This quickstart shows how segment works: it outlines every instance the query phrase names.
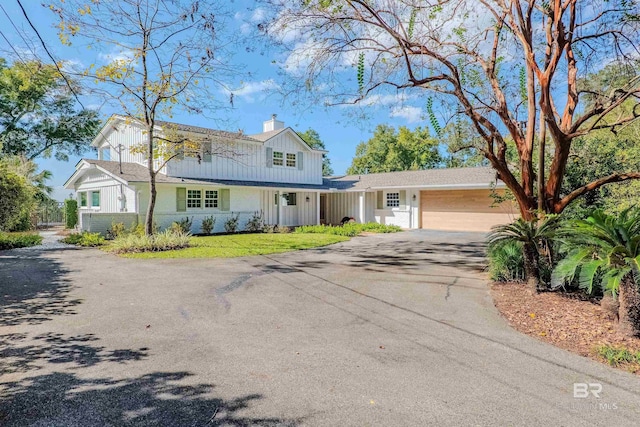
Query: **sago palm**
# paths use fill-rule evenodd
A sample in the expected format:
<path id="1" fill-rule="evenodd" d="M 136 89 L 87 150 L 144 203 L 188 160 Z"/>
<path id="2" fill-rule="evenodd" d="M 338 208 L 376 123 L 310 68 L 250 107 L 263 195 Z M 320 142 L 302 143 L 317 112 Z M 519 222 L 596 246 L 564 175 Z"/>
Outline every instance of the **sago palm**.
<path id="1" fill-rule="evenodd" d="M 505 241 L 521 242 L 523 252 L 525 272 L 528 286 L 532 292 L 537 292 L 540 285 L 540 258 L 541 248 L 547 245 L 547 241 L 553 237 L 559 223 L 559 217 L 554 215 L 550 215 L 542 219 L 536 219 L 532 221 L 527 221 L 521 218 L 509 224 L 501 225 L 493 227 L 488 239 L 488 244 L 491 246 Z"/>
<path id="2" fill-rule="evenodd" d="M 600 211 L 595 211 L 585 220 L 576 220 L 568 222 L 558 233 L 567 255 L 555 268 L 552 275 L 552 287 L 559 287 L 577 280 L 578 286 L 590 293 L 598 286 L 606 293 L 610 294 L 619 301 L 618 317 L 620 329 L 630 335 L 640 335 L 640 294 L 638 288 L 640 281 L 640 211 L 627 209 L 618 215 L 610 215 Z"/>

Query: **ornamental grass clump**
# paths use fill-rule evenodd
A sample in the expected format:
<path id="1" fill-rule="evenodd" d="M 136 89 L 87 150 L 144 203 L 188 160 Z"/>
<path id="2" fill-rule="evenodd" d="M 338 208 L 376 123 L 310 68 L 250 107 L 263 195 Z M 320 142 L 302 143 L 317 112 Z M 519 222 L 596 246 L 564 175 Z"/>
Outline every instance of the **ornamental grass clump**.
<path id="1" fill-rule="evenodd" d="M 109 251 L 120 254 L 126 253 L 155 252 L 182 249 L 190 246 L 191 236 L 187 233 L 179 232 L 168 230 L 152 235 L 142 235 L 130 234 L 115 239 L 109 246 Z"/>

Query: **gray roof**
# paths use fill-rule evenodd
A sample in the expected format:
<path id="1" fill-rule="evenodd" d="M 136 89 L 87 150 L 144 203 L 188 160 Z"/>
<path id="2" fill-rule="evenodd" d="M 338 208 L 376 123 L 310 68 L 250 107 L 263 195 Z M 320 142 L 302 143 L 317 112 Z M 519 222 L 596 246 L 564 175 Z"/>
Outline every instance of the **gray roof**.
<path id="1" fill-rule="evenodd" d="M 231 139 L 240 139 L 255 142 L 263 142 L 267 139 L 258 139 L 247 135 L 243 135 L 241 131 L 237 132 L 232 132 L 220 130 L 177 123 L 157 120 L 155 124 L 161 127 L 175 127 L 178 131 L 197 133 Z"/>
<path id="2" fill-rule="evenodd" d="M 426 188 L 451 187 L 488 187 L 492 183 L 496 183 L 496 172 L 490 167 L 474 167 L 472 168 L 447 168 L 370 174 L 352 175 L 325 178 L 325 186 L 342 190 L 362 190 L 381 188 L 422 187 Z"/>
<path id="3" fill-rule="evenodd" d="M 321 185 L 290 183 L 266 182 L 238 180 L 210 179 L 200 179 L 177 177 L 172 177 L 159 173 L 156 177 L 156 183 L 196 184 L 218 185 L 233 186 L 265 187 L 276 188 L 286 188 L 308 190 L 327 190 L 325 186 Z M 122 163 L 122 173 L 120 173 L 120 166 L 118 161 L 110 161 L 90 159 L 82 159 L 87 163 L 95 165 L 103 169 L 109 173 L 127 182 L 147 182 L 149 178 L 149 173 L 146 166 L 136 163 Z"/>
<path id="4" fill-rule="evenodd" d="M 486 167 L 470 168 L 429 169 L 425 170 L 341 176 L 323 178 L 323 185 L 238 180 L 208 179 L 181 177 L 173 177 L 162 174 L 157 174 L 156 183 L 197 184 L 278 188 L 283 188 L 332 191 L 332 189 L 348 191 L 364 191 L 373 189 L 414 187 L 419 188 L 488 188 L 493 183 L 497 182 L 499 187 L 504 185 L 496 179 L 496 175 L 493 169 Z M 93 159 L 82 159 L 87 163 L 98 166 L 110 174 L 127 182 L 147 182 L 149 178 L 147 167 L 137 163 L 122 163 L 122 174 L 120 168 L 119 162 Z"/>
<path id="5" fill-rule="evenodd" d="M 282 128 L 284 129 L 278 129 L 258 134 L 250 135 L 248 137 L 259 141 L 264 142 L 273 137 L 284 131 L 287 128 Z"/>

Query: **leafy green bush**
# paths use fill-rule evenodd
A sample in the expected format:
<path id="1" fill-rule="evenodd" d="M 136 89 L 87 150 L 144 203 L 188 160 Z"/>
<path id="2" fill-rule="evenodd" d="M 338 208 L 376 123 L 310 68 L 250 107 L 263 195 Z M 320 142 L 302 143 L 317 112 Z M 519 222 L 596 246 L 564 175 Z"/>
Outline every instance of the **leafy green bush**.
<path id="1" fill-rule="evenodd" d="M 42 243 L 42 238 L 40 235 L 33 233 L 4 233 L 0 232 L 0 250 L 12 249 L 16 248 L 27 247 L 38 245 Z"/>
<path id="2" fill-rule="evenodd" d="M 230 233 L 234 233 L 238 231 L 239 216 L 241 216 L 238 214 L 235 216 L 232 215 L 225 223 L 224 226 L 226 232 Z"/>
<path id="3" fill-rule="evenodd" d="M 118 223 L 114 222 L 112 222 L 111 233 L 113 236 L 115 238 L 126 233 L 126 229 L 124 223 L 120 222 Z"/>
<path id="4" fill-rule="evenodd" d="M 185 218 L 179 221 L 175 222 L 173 222 L 169 228 L 169 230 L 175 234 L 183 233 L 184 234 L 190 233 L 193 220 L 193 216 L 190 220 L 189 217 L 185 217 Z"/>
<path id="5" fill-rule="evenodd" d="M 492 280 L 500 282 L 523 281 L 525 278 L 524 260 L 522 246 L 522 242 L 510 241 L 504 241 L 489 246 L 487 253 L 489 261 L 489 275 Z"/>
<path id="6" fill-rule="evenodd" d="M 64 208 L 65 228 L 69 229 L 73 228 L 77 225 L 78 219 L 78 210 L 77 201 L 73 199 L 68 199 L 64 201 Z"/>
<path id="7" fill-rule="evenodd" d="M 254 212 L 254 213 L 247 223 L 245 227 L 245 230 L 251 232 L 259 232 L 263 230 L 265 225 L 262 217 L 262 213 L 260 212 Z"/>
<path id="8" fill-rule="evenodd" d="M 188 247 L 190 243 L 191 236 L 187 233 L 173 232 L 169 230 L 164 231 L 153 235 L 144 235 L 129 234 L 115 239 L 109 246 L 109 251 L 116 253 L 128 253 L 153 252 L 180 249 Z"/>
<path id="9" fill-rule="evenodd" d="M 338 235 L 352 237 L 360 234 L 364 232 L 379 233 L 392 233 L 402 231 L 401 227 L 394 225 L 387 225 L 371 222 L 362 224 L 358 223 L 347 223 L 341 226 L 317 225 L 301 226 L 295 229 L 295 233 L 314 233 Z"/>
<path id="10" fill-rule="evenodd" d="M 88 247 L 94 247 L 101 246 L 105 244 L 105 238 L 99 233 L 95 233 L 83 232 L 81 233 L 73 233 L 62 239 L 63 243 L 71 244 L 79 246 Z"/>
<path id="11" fill-rule="evenodd" d="M 216 219 L 212 214 L 211 216 L 207 217 L 205 217 L 202 221 L 201 228 L 203 233 L 206 234 L 212 234 L 214 227 L 215 227 Z"/>

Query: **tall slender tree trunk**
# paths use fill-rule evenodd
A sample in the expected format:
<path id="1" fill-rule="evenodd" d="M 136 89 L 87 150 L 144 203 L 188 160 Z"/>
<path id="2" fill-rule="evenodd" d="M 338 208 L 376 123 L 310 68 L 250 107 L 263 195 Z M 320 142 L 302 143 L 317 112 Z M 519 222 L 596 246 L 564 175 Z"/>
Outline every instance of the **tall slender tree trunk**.
<path id="1" fill-rule="evenodd" d="M 618 294 L 619 306 L 618 312 L 619 316 L 619 329 L 626 335 L 635 337 L 640 336 L 640 293 L 631 274 L 629 274 L 621 281 Z"/>
<path id="2" fill-rule="evenodd" d="M 156 183 L 156 173 L 154 169 L 154 153 L 153 140 L 154 136 L 153 123 L 147 125 L 148 146 L 147 147 L 147 165 L 149 173 L 149 201 L 146 214 L 145 228 L 145 232 L 148 236 L 154 234 L 154 212 L 157 194 Z"/>

